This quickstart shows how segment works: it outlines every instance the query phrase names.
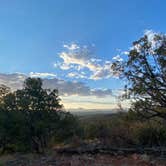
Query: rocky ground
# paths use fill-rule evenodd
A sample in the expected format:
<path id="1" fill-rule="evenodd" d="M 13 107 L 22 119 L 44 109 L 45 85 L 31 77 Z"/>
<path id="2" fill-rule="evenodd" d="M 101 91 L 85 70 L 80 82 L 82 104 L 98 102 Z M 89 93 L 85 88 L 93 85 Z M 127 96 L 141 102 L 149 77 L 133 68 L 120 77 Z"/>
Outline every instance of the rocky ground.
<path id="1" fill-rule="evenodd" d="M 0 166 L 166 166 L 166 159 L 162 158 L 158 158 L 152 157 L 149 156 L 144 154 L 140 155 L 136 154 L 131 154 L 126 156 L 118 155 L 119 156 L 113 155 L 115 156 L 108 154 L 84 154 L 80 155 L 78 154 L 70 155 L 62 154 L 60 155 L 55 152 L 52 152 L 45 155 L 28 154 L 24 155 L 18 154 L 2 156 L 0 158 Z"/>

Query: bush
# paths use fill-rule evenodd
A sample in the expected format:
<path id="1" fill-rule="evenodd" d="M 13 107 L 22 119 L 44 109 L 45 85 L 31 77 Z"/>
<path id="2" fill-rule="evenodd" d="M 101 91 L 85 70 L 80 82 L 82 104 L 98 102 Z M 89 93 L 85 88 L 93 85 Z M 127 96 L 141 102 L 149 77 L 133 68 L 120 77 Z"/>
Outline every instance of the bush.
<path id="1" fill-rule="evenodd" d="M 154 124 L 150 124 L 144 123 L 141 127 L 137 129 L 137 140 L 139 145 L 145 147 L 153 147 L 166 146 L 166 130 L 165 126 L 159 124 L 155 124 L 153 121 Z"/>

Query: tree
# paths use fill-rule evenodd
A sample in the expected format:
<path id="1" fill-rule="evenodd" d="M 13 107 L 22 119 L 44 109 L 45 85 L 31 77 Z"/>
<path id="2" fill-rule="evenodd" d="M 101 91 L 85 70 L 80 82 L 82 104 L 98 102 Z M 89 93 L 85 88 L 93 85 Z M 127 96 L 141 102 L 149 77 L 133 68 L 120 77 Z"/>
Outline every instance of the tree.
<path id="1" fill-rule="evenodd" d="M 50 111 L 52 110 L 56 111 L 61 110 L 63 106 L 60 103 L 60 99 L 58 95 L 58 90 L 55 89 L 51 91 L 48 89 L 43 89 L 42 86 L 42 80 L 39 78 L 27 78 L 24 83 L 24 88 L 15 92 L 17 105 L 19 110 L 39 111 L 40 110 Z"/>
<path id="2" fill-rule="evenodd" d="M 23 89 L 12 92 L 2 97 L 2 102 L 0 105 L 0 144 L 3 150 L 12 145 L 16 146 L 18 148 L 25 150 L 25 149 L 29 150 L 33 150 L 37 152 L 42 152 L 50 145 L 52 140 L 57 140 L 58 138 L 62 140 L 67 139 L 73 136 L 77 132 L 78 126 L 77 120 L 72 114 L 68 113 L 63 110 L 63 105 L 60 104 L 60 99 L 58 95 L 58 90 L 54 89 L 55 90 L 43 89 L 42 86 L 42 80 L 38 78 L 29 78 L 25 80 Z"/>
<path id="3" fill-rule="evenodd" d="M 2 101 L 2 98 L 10 92 L 10 88 L 6 86 L 3 84 L 1 84 L 0 87 L 0 101 Z"/>
<path id="4" fill-rule="evenodd" d="M 126 97 L 129 97 L 134 100 L 132 106 L 132 110 L 137 112 L 148 118 L 157 116 L 166 119 L 166 35 L 162 34 L 158 34 L 151 31 L 147 31 L 145 35 L 137 41 L 133 42 L 133 45 L 127 57 L 123 62 L 117 61 L 113 64 L 113 68 L 115 72 L 120 70 L 120 76 L 128 80 L 128 85 L 126 85 L 126 89 L 128 93 Z"/>

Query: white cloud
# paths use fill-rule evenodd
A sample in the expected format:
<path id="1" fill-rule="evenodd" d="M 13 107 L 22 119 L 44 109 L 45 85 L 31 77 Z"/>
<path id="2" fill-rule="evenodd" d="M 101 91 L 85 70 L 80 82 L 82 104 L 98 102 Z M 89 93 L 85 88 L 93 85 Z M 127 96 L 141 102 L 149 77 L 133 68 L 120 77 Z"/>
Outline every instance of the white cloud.
<path id="1" fill-rule="evenodd" d="M 68 70 L 72 67 L 70 65 L 66 64 L 61 64 L 59 67 L 63 70 Z"/>
<path id="2" fill-rule="evenodd" d="M 121 55 L 116 55 L 118 56 L 114 56 L 113 59 L 114 60 L 119 61 L 123 61 L 123 59 L 119 56 Z M 126 52 L 125 51 L 125 53 L 126 53 Z"/>
<path id="3" fill-rule="evenodd" d="M 30 72 L 29 75 L 31 77 L 35 77 L 46 78 L 50 77 L 48 78 L 52 78 L 56 77 L 56 74 L 50 73 L 44 73 L 34 72 Z"/>
<path id="4" fill-rule="evenodd" d="M 104 67 L 99 70 L 94 71 L 93 75 L 90 77 L 90 78 L 94 80 L 98 80 L 103 78 L 107 79 L 113 77 L 112 64 L 112 63 L 107 61 L 103 66 Z"/>
<path id="5" fill-rule="evenodd" d="M 74 77 L 74 75 L 77 75 L 76 79 L 77 78 L 88 78 L 89 75 L 89 79 L 97 80 L 102 79 L 107 79 L 113 76 L 113 73 L 111 68 L 112 66 L 112 62 L 110 61 L 106 61 L 95 57 L 93 53 L 93 49 L 87 46 L 78 46 L 77 44 L 73 44 L 71 45 L 64 45 L 64 46 L 67 50 L 60 53 L 59 55 L 60 59 L 61 57 L 62 63 L 58 65 L 60 69 L 65 70 L 72 70 L 72 74 L 71 72 L 67 75 L 70 77 Z M 78 77 L 78 72 L 79 70 L 81 73 L 81 69 L 89 73 L 85 76 L 83 76 L 80 73 L 81 77 Z M 120 58 L 119 56 L 119 60 L 123 60 Z M 57 64 L 53 65 L 57 67 Z M 73 74 L 73 73 L 77 73 L 77 74 Z"/>
<path id="6" fill-rule="evenodd" d="M 129 55 L 129 51 L 123 51 L 122 54 L 127 55 Z"/>
<path id="7" fill-rule="evenodd" d="M 69 74 L 68 72 L 68 77 L 75 78 L 87 78 L 84 72 L 79 73 L 77 72 L 70 72 Z"/>
<path id="8" fill-rule="evenodd" d="M 66 48 L 70 50 L 74 50 L 79 49 L 79 46 L 76 44 L 74 43 L 70 45 L 66 45 L 65 43 L 64 48 Z"/>

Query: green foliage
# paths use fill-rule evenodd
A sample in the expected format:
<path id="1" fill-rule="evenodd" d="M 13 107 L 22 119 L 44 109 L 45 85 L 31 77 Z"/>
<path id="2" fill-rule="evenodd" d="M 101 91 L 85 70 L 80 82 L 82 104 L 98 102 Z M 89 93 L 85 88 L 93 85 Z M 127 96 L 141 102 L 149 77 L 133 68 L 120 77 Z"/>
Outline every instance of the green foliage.
<path id="1" fill-rule="evenodd" d="M 42 80 L 34 78 L 29 78 L 25 81 L 23 90 L 19 90 L 7 94 L 2 98 L 2 102 L 0 106 L 0 145 L 2 152 L 9 151 L 31 151 L 42 152 L 52 144 L 52 140 L 58 140 L 62 142 L 65 141 L 78 134 L 79 126 L 76 118 L 68 112 L 63 111 L 63 106 L 59 103 L 60 101 L 57 90 L 51 90 L 53 91 L 47 90 L 42 88 Z"/>

